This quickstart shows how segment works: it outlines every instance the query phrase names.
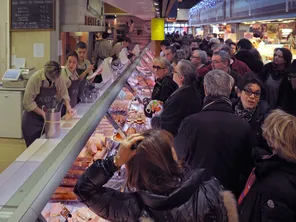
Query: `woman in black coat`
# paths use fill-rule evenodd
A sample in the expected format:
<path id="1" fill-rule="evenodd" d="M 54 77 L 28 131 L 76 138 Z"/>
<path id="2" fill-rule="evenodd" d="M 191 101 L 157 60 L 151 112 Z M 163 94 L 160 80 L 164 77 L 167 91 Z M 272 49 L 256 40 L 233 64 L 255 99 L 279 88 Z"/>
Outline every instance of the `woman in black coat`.
<path id="1" fill-rule="evenodd" d="M 240 211 L 240 222 L 296 222 L 296 151 L 295 147 L 296 141 L 296 136 L 295 132 L 296 124 L 296 119 L 295 117 L 280 110 L 274 110 L 266 119 L 263 126 L 263 136 L 267 141 L 273 150 L 273 155 L 263 158 L 260 163 L 257 163 L 249 178 L 244 191 L 239 199 Z"/>
<path id="2" fill-rule="evenodd" d="M 163 130 L 151 130 L 138 134 L 132 135 L 122 142 L 117 154 L 104 160 L 98 160 L 89 167 L 80 178 L 77 183 L 74 190 L 80 200 L 99 216 L 111 221 L 134 221 L 185 222 L 204 222 L 208 221 L 227 222 L 238 222 L 238 217 L 236 210 L 236 206 L 233 195 L 229 192 L 223 191 L 218 181 L 214 179 L 207 180 L 204 176 L 204 170 L 197 170 L 191 171 L 180 164 L 177 159 L 176 154 L 172 146 L 173 139 L 172 135 Z M 127 185 L 132 191 L 123 193 L 104 186 L 117 170 L 125 163 L 127 170 Z"/>
<path id="3" fill-rule="evenodd" d="M 168 60 L 163 57 L 159 57 L 154 60 L 153 65 L 155 81 L 155 86 L 154 86 L 151 99 L 153 100 L 157 100 L 162 102 L 165 103 L 166 101 L 173 92 L 178 89 L 178 85 L 173 81 L 172 74 L 172 68 L 171 64 Z"/>
<path id="4" fill-rule="evenodd" d="M 267 144 L 265 140 L 263 139 L 262 135 L 262 131 L 261 127 L 270 110 L 270 108 L 267 102 L 261 99 L 261 95 L 264 89 L 264 87 L 260 79 L 253 73 L 248 73 L 239 81 L 238 85 L 237 94 L 239 98 L 238 100 L 233 102 L 233 106 L 235 114 L 243 119 L 249 123 L 250 123 L 252 132 L 253 146 L 257 148 L 254 149 L 256 156 L 259 155 L 259 158 L 266 154 L 271 154 Z"/>
<path id="5" fill-rule="evenodd" d="M 190 61 L 186 60 L 180 60 L 174 68 L 174 73 L 173 80 L 178 84 L 179 88 L 170 96 L 166 102 L 163 107 L 163 112 L 153 117 L 151 122 L 152 128 L 158 128 L 166 130 L 171 133 L 174 137 L 177 135 L 180 125 L 183 119 L 190 115 L 197 113 L 201 111 L 202 105 L 200 94 L 196 87 L 196 70 Z"/>
<path id="6" fill-rule="evenodd" d="M 272 109 L 279 108 L 283 108 L 283 102 L 285 97 L 285 93 L 288 83 L 288 74 L 290 73 L 284 70 L 291 66 L 292 54 L 289 49 L 283 48 L 277 48 L 274 52 L 274 57 L 273 62 L 267 63 L 269 64 L 264 65 L 260 74 L 261 79 L 266 86 L 266 92 L 265 99 L 268 103 Z"/>
<path id="7" fill-rule="evenodd" d="M 144 110 L 147 117 L 151 118 L 153 113 L 154 112 L 147 112 L 146 109 L 147 106 L 151 100 L 156 100 L 164 104 L 171 94 L 178 89 L 178 85 L 173 81 L 172 73 L 172 69 L 173 69 L 171 64 L 166 58 L 162 57 L 159 57 L 154 59 L 153 65 L 155 81 L 155 83 L 152 94 L 151 99 L 149 98 L 145 98 L 144 101 Z"/>
<path id="8" fill-rule="evenodd" d="M 285 92 L 285 96 L 283 104 L 283 110 L 295 116 L 296 116 L 296 60 L 293 60 L 291 66 L 285 71 L 289 73 L 288 78 L 288 83 Z"/>

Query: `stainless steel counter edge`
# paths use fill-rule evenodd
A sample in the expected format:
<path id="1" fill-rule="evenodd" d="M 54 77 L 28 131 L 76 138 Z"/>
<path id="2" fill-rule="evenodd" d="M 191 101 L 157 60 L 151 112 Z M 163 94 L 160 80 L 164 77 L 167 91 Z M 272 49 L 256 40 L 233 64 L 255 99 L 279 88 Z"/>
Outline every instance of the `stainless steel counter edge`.
<path id="1" fill-rule="evenodd" d="M 84 145 L 92 134 L 126 82 L 144 54 L 145 54 L 146 48 L 136 60 L 131 64 L 127 68 L 119 78 L 112 83 L 112 84 L 98 100 L 73 128 L 63 139 L 33 173 L 13 195 L 0 211 L 0 221 L 16 222 L 17 221 L 32 222 L 36 220 L 56 189 L 59 185 L 77 157 Z"/>
<path id="2" fill-rule="evenodd" d="M 0 91 L 19 91 L 24 92 L 25 90 L 25 88 L 3 88 L 3 86 L 0 86 Z"/>

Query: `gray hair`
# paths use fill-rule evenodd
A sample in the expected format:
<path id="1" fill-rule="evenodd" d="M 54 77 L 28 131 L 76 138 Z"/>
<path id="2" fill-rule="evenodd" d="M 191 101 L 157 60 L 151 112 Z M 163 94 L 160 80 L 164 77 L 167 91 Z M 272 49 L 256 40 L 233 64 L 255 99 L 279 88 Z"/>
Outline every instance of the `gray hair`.
<path id="1" fill-rule="evenodd" d="M 186 59 L 190 57 L 191 53 L 191 49 L 190 46 L 186 45 L 182 45 L 184 46 L 181 46 L 181 51 L 182 49 L 185 54 Z"/>
<path id="2" fill-rule="evenodd" d="M 204 85 L 206 89 L 206 93 L 209 95 L 214 96 L 224 96 L 229 97 L 231 93 L 232 89 L 234 85 L 234 80 L 232 76 L 231 76 L 227 73 L 221 70 L 212 70 L 207 73 L 204 78 Z"/>
<path id="3" fill-rule="evenodd" d="M 221 50 L 219 51 L 215 52 L 214 51 L 213 56 L 216 55 L 220 56 L 221 58 L 221 60 L 224 64 L 225 63 L 227 62 L 229 66 L 230 64 L 230 56 L 228 52 Z"/>
<path id="4" fill-rule="evenodd" d="M 61 72 L 61 67 L 59 63 L 55 61 L 51 61 L 47 62 L 44 66 L 44 72 L 45 76 L 51 79 L 51 80 L 55 80 L 56 79 L 60 76 Z"/>
<path id="5" fill-rule="evenodd" d="M 211 43 L 214 44 L 220 44 L 221 43 L 219 39 L 217 38 L 211 38 L 209 42 L 210 45 Z"/>
<path id="6" fill-rule="evenodd" d="M 200 56 L 201 62 L 202 64 L 206 64 L 207 60 L 207 53 L 205 51 L 201 50 L 195 50 L 194 49 L 193 54 L 196 53 L 198 53 L 199 58 Z"/>
<path id="7" fill-rule="evenodd" d="M 194 85 L 196 81 L 197 74 L 196 69 L 190 61 L 182 59 L 182 60 L 179 61 L 178 64 L 180 68 L 180 73 L 183 77 L 184 79 L 182 85 L 185 86 Z"/>
<path id="8" fill-rule="evenodd" d="M 164 57 L 158 57 L 154 59 L 154 62 L 160 62 L 163 66 L 163 67 L 168 69 L 169 71 L 168 75 L 169 74 L 172 74 L 173 70 L 173 67 L 171 63 Z"/>
<path id="9" fill-rule="evenodd" d="M 223 46 L 222 44 L 213 44 L 211 47 L 211 49 L 212 51 L 221 50 Z"/>

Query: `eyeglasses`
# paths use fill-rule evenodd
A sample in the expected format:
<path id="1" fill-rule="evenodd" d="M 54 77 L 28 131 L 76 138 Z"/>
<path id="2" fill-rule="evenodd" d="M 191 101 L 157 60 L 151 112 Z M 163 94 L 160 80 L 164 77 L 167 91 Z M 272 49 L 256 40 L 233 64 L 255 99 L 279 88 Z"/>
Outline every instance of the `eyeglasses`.
<path id="1" fill-rule="evenodd" d="M 191 58 L 196 58 L 197 59 L 201 57 L 197 56 L 191 56 Z"/>
<path id="2" fill-rule="evenodd" d="M 247 94 L 245 95 L 251 96 L 253 93 L 255 98 L 259 98 L 261 94 L 261 91 L 259 91 L 253 92 L 252 90 L 248 89 L 243 89 L 243 91 Z"/>
<path id="3" fill-rule="evenodd" d="M 211 63 L 213 64 L 217 64 L 222 62 L 223 61 L 212 60 Z"/>
<path id="4" fill-rule="evenodd" d="M 158 69 L 156 70 L 164 69 L 165 69 L 165 68 L 158 66 L 154 66 L 153 64 L 153 69 Z"/>

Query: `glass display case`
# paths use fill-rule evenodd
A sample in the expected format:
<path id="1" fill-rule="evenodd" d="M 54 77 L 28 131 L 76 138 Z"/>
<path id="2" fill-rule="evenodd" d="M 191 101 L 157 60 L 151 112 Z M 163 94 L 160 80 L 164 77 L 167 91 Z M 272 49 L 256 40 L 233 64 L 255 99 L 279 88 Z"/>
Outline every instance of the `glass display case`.
<path id="1" fill-rule="evenodd" d="M 23 221 L 105 221 L 95 215 L 78 201 L 73 189 L 80 175 L 96 160 L 115 154 L 121 140 L 127 135 L 150 128 L 150 120 L 145 117 L 142 101 L 145 97 L 151 97 L 154 80 L 151 72 L 141 73 L 134 68 L 141 62 L 150 63 L 152 54 L 147 47 L 132 63 L 127 66 L 119 76 L 114 76 L 113 80 L 100 89 L 98 98 L 92 103 L 79 104 L 76 115 L 62 123 L 60 137 L 55 139 L 38 139 L 5 171 L 0 176 L 0 190 L 6 189 L 5 193 L 1 190 L 0 203 L 0 221 L 7 222 Z M 125 172 L 124 167 L 105 185 L 120 190 L 125 189 L 124 182 Z"/>

